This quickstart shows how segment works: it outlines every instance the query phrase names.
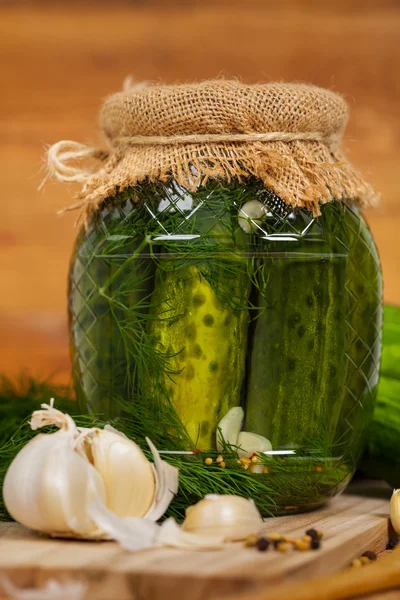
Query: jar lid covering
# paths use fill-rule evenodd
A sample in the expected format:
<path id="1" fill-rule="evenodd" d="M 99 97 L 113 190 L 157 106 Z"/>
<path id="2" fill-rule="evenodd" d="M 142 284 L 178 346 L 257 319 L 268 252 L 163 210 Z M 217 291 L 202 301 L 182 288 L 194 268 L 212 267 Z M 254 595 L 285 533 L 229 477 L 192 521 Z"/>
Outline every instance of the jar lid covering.
<path id="1" fill-rule="evenodd" d="M 127 187 L 146 179 L 150 181 L 174 179 L 181 185 L 193 190 L 211 178 L 227 181 L 252 177 L 260 179 L 289 205 L 306 208 L 318 216 L 321 204 L 335 200 L 357 203 L 367 207 L 376 201 L 377 196 L 371 187 L 344 157 L 341 150 L 341 140 L 348 117 L 347 103 L 341 96 L 331 91 L 304 84 L 278 83 L 247 85 L 235 80 L 209 80 L 197 84 L 137 86 L 107 97 L 100 111 L 100 126 L 109 143 L 109 151 L 104 151 L 67 141 L 59 142 L 49 150 L 49 170 L 63 181 L 81 181 L 85 184 L 73 208 L 81 208 L 85 221 L 104 199 Z M 101 160 L 100 168 L 71 166 L 71 159 L 91 159 Z"/>

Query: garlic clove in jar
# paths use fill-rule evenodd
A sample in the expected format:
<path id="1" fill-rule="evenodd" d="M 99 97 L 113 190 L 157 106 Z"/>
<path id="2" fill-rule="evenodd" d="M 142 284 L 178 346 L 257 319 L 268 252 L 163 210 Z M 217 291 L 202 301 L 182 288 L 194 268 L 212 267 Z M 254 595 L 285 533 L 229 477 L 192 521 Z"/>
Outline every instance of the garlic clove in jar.
<path id="1" fill-rule="evenodd" d="M 196 504 L 190 507 L 186 511 L 186 517 L 182 525 L 183 531 L 204 535 L 209 535 L 213 536 L 220 535 L 226 540 L 237 540 L 245 538 L 248 534 L 257 534 L 261 529 L 263 525 L 263 521 L 259 512 L 253 500 L 247 499 L 239 496 L 223 495 L 209 495 Z"/>
<path id="2" fill-rule="evenodd" d="M 239 433 L 238 438 L 237 445 L 241 447 L 238 450 L 238 455 L 242 458 L 246 458 L 251 456 L 256 453 L 261 453 L 272 450 L 272 444 L 268 439 L 261 435 L 250 432 L 245 432 L 243 431 Z"/>
<path id="3" fill-rule="evenodd" d="M 400 489 L 394 489 L 390 502 L 390 519 L 393 527 L 397 534 L 400 534 Z"/>
<path id="4" fill-rule="evenodd" d="M 261 202 L 257 200 L 251 200 L 243 205 L 239 211 L 238 218 L 238 223 L 245 233 L 251 233 L 251 231 L 257 229 L 257 224 L 261 221 L 262 217 L 266 214 L 267 210 L 266 206 Z"/>
<path id="5" fill-rule="evenodd" d="M 86 433 L 81 442 L 81 449 L 85 452 L 87 457 L 104 481 L 106 492 L 106 504 L 109 509 L 118 516 L 144 516 L 151 507 L 155 495 L 156 481 L 152 466 L 138 445 L 116 431 L 109 428 L 102 430 L 95 428 Z"/>
<path id="6" fill-rule="evenodd" d="M 227 443 L 235 446 L 237 445 L 239 433 L 244 419 L 244 410 L 240 407 L 233 407 L 226 413 L 217 426 L 217 448 L 219 452 L 223 452 L 223 440 Z"/>

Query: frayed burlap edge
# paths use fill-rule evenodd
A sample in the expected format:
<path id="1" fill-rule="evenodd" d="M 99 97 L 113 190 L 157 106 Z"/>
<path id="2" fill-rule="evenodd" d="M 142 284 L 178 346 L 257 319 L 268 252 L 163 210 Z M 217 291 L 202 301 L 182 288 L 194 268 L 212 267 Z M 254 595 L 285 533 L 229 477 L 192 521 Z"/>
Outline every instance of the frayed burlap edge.
<path id="1" fill-rule="evenodd" d="M 192 191 L 212 178 L 228 183 L 234 179 L 243 180 L 250 177 L 255 177 L 260 180 L 290 206 L 309 209 L 316 217 L 320 214 L 320 205 L 334 200 L 354 202 L 364 208 L 376 204 L 378 197 L 373 189 L 339 151 L 333 152 L 325 144 L 315 141 L 297 141 L 288 142 L 201 144 L 157 147 L 157 162 L 153 161 L 155 148 L 150 146 L 115 149 L 108 155 L 99 171 L 86 178 L 82 191 L 76 195 L 77 202 L 66 210 L 80 209 L 78 220 L 87 224 L 91 215 L 105 199 L 141 181 L 167 181 L 171 178 Z"/>

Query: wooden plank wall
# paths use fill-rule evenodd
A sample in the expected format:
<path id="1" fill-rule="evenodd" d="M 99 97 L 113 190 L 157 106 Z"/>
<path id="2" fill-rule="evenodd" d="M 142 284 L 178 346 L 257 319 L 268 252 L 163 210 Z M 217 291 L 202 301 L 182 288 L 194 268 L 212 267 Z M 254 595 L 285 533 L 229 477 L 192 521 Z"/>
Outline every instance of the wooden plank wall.
<path id="1" fill-rule="evenodd" d="M 397 273 L 400 256 L 400 210 L 398 201 L 400 128 L 399 93 L 400 51 L 400 3 L 396 0 L 323 0 L 198 0 L 170 0 L 36 2 L 0 1 L 0 172 L 2 216 L 0 222 L 0 371 L 15 374 L 25 367 L 45 376 L 54 371 L 59 380 L 67 381 L 69 370 L 66 318 L 66 277 L 69 257 L 75 235 L 73 214 L 58 218 L 55 211 L 69 203 L 73 189 L 50 181 L 41 192 L 37 189 L 43 177 L 43 145 L 65 138 L 98 143 L 97 114 L 100 98 L 119 89 L 128 73 L 138 80 L 189 81 L 221 75 L 238 76 L 247 82 L 278 80 L 307 81 L 342 92 L 351 105 L 352 115 L 346 142 L 349 155 L 383 194 L 381 207 L 367 215 L 379 246 L 384 269 L 386 302 L 400 302 L 400 284 Z"/>

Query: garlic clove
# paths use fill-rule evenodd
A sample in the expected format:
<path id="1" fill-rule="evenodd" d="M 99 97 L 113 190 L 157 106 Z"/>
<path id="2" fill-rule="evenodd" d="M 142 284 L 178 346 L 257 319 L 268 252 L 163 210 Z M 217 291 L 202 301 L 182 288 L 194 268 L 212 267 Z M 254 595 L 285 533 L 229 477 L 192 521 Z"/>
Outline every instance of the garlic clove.
<path id="1" fill-rule="evenodd" d="M 202 500 L 187 509 L 186 513 L 186 517 L 182 525 L 184 531 L 205 535 L 221 535 L 226 540 L 233 540 L 242 539 L 251 534 L 255 534 L 259 532 L 263 526 L 263 521 L 259 512 L 253 501 L 239 496 L 221 495 L 208 495 Z"/>
<path id="2" fill-rule="evenodd" d="M 238 455 L 242 458 L 246 458 L 256 453 L 261 453 L 272 450 L 272 444 L 268 439 L 261 435 L 250 432 L 245 432 L 243 431 L 239 433 L 237 445 L 241 447 L 238 450 Z"/>
<path id="3" fill-rule="evenodd" d="M 155 496 L 152 504 L 145 516 L 148 519 L 156 521 L 163 516 L 171 502 L 177 493 L 179 485 L 179 472 L 177 468 L 162 460 L 156 448 L 149 438 L 145 438 L 153 455 L 154 461 L 154 473 L 156 480 L 156 487 Z"/>
<path id="4" fill-rule="evenodd" d="M 238 223 L 245 233 L 251 233 L 251 231 L 257 229 L 258 224 L 267 211 L 266 205 L 257 200 L 252 200 L 245 203 L 239 211 L 238 216 Z"/>
<path id="5" fill-rule="evenodd" d="M 107 508 L 101 500 L 98 498 L 92 501 L 87 507 L 87 513 L 100 530 L 106 533 L 110 539 L 114 540 L 127 550 L 133 551 L 148 548 L 154 545 L 158 533 L 159 527 L 156 523 L 147 519 L 139 517 L 120 517 Z"/>
<path id="6" fill-rule="evenodd" d="M 178 491 L 179 481 L 179 472 L 177 468 L 162 460 L 156 448 L 149 438 L 145 438 L 153 455 L 154 466 L 146 460 L 150 467 L 152 475 L 154 479 L 154 492 L 152 502 L 145 513 L 141 515 L 130 511 L 125 514 L 121 514 L 107 499 L 107 506 L 116 514 L 120 516 L 144 516 L 148 519 L 156 521 L 163 516 L 169 505 Z M 103 431 L 119 436 L 129 444 L 135 444 L 127 436 L 110 425 L 106 425 Z M 139 447 L 137 447 L 145 459 L 144 455 Z M 97 464 L 95 464 L 96 468 L 100 470 Z"/>
<path id="7" fill-rule="evenodd" d="M 156 545 L 202 550 L 217 549 L 223 548 L 224 544 L 224 538 L 221 534 L 207 535 L 202 535 L 185 530 L 184 528 L 179 526 L 173 518 L 169 518 L 161 524 L 160 528 L 155 541 Z"/>
<path id="8" fill-rule="evenodd" d="M 240 407 L 232 407 L 225 415 L 218 424 L 217 431 L 217 438 L 216 442 L 218 451 L 223 452 L 223 440 L 227 443 L 236 446 L 238 441 L 238 437 L 244 418 L 244 410 Z"/>
<path id="9" fill-rule="evenodd" d="M 144 516 L 152 505 L 155 494 L 156 483 L 151 463 L 148 460 L 139 446 L 131 440 L 120 435 L 114 431 L 94 429 L 87 433 L 84 439 L 90 446 L 85 448 L 89 459 L 104 481 L 106 492 L 106 505 L 114 513 L 119 516 Z"/>
<path id="10" fill-rule="evenodd" d="M 397 534 L 400 534 L 400 489 L 394 489 L 393 493 L 391 497 L 390 506 L 390 519 L 393 527 Z"/>

